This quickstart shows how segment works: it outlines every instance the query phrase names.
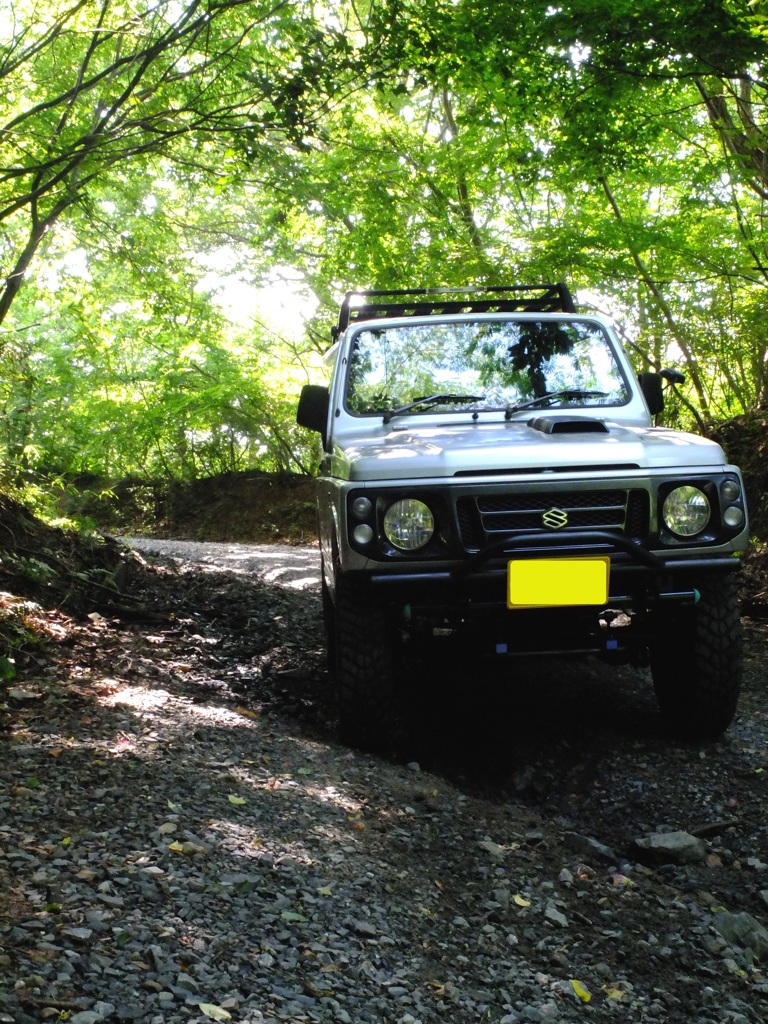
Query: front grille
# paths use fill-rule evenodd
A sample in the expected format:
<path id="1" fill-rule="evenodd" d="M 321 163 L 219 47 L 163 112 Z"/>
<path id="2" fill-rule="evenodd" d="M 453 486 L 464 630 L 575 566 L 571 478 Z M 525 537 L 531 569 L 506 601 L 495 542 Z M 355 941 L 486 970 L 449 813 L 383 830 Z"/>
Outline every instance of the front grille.
<path id="1" fill-rule="evenodd" d="M 456 505 L 460 534 L 467 549 L 479 549 L 492 542 L 523 533 L 540 531 L 566 534 L 570 531 L 594 529 L 614 531 L 637 538 L 644 537 L 648 530 L 649 514 L 648 494 L 643 490 L 608 489 L 583 491 L 556 491 L 469 496 L 460 498 Z M 544 515 L 551 510 L 558 510 L 557 521 L 567 517 L 566 524 L 557 529 L 547 528 Z"/>

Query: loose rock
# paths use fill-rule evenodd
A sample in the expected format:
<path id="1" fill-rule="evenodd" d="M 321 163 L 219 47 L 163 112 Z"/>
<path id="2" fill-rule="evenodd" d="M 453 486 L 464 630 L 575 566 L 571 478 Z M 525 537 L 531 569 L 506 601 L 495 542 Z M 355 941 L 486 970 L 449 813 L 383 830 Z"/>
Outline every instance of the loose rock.
<path id="1" fill-rule="evenodd" d="M 636 840 L 635 844 L 638 849 L 647 853 L 655 860 L 659 862 L 665 861 L 683 864 L 697 863 L 704 861 L 707 855 L 706 845 L 699 839 L 683 831 L 679 830 L 671 832 L 659 832 L 647 837 Z"/>

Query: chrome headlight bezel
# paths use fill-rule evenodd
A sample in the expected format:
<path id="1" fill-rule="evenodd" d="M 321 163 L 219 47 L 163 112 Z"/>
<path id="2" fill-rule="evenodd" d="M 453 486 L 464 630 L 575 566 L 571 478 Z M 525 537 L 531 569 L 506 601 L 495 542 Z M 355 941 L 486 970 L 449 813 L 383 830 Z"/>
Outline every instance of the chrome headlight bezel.
<path id="1" fill-rule="evenodd" d="M 429 544 L 435 533 L 435 515 L 427 503 L 417 498 L 405 497 L 396 500 L 389 505 L 382 519 L 382 527 L 384 535 L 389 543 L 399 551 L 409 553 L 421 550 Z"/>
<path id="2" fill-rule="evenodd" d="M 713 519 L 712 503 L 702 487 L 691 483 L 682 483 L 670 489 L 663 499 L 661 506 L 661 516 L 664 527 L 676 538 L 683 540 L 692 540 L 704 534 Z"/>

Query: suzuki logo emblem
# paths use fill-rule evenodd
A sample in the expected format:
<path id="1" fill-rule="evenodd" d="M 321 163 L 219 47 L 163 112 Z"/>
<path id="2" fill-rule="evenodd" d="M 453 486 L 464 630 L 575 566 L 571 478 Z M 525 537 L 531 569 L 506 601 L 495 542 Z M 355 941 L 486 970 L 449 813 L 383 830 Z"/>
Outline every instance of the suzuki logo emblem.
<path id="1" fill-rule="evenodd" d="M 550 508 L 543 513 L 542 518 L 543 525 L 549 529 L 556 530 L 566 526 L 568 522 L 568 514 L 564 510 L 557 508 Z"/>

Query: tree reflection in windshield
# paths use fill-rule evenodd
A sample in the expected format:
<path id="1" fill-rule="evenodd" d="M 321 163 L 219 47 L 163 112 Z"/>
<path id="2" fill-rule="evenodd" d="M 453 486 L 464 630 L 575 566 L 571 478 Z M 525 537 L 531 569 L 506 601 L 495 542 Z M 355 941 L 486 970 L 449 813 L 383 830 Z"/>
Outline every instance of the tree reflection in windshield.
<path id="1" fill-rule="evenodd" d="M 508 320 L 458 321 L 397 325 L 379 325 L 359 331 L 354 340 L 347 383 L 346 407 L 355 414 L 373 414 L 413 403 L 425 396 L 439 394 L 484 395 L 482 406 L 469 402 L 473 409 L 506 409 L 539 397 L 544 407 L 551 392 L 553 406 L 586 407 L 618 405 L 628 402 L 629 392 L 609 342 L 599 325 L 587 320 L 559 320 L 514 319 Z M 462 404 L 454 402 L 415 411 L 413 415 L 463 409 Z"/>

